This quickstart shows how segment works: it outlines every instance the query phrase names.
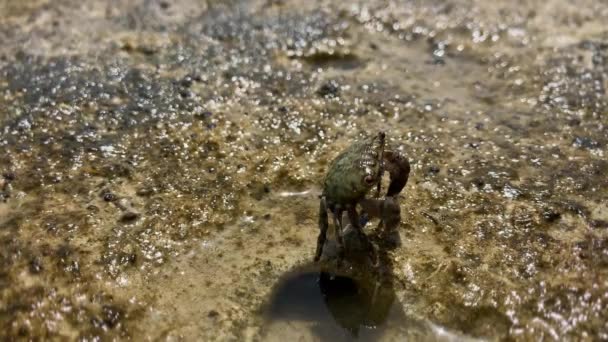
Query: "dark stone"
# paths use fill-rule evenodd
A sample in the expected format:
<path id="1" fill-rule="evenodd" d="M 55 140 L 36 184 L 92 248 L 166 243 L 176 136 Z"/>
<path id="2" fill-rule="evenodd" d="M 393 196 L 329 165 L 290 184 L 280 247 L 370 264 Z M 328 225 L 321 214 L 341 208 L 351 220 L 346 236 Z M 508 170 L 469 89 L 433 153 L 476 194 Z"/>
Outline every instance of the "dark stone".
<path id="1" fill-rule="evenodd" d="M 75 260 L 70 263 L 67 264 L 64 268 L 64 270 L 77 276 L 80 274 L 80 265 L 77 260 Z"/>
<path id="2" fill-rule="evenodd" d="M 473 180 L 472 183 L 474 185 L 479 189 L 483 188 L 485 186 L 485 182 L 484 180 L 480 178 L 477 178 Z"/>
<path id="3" fill-rule="evenodd" d="M 269 214 L 265 214 L 264 216 L 263 214 L 263 219 L 265 220 L 269 220 L 271 219 L 271 215 Z"/>
<path id="4" fill-rule="evenodd" d="M 121 215 L 120 221 L 125 223 L 134 221 L 135 220 L 139 217 L 139 214 L 136 212 L 128 210 Z"/>
<path id="5" fill-rule="evenodd" d="M 444 58 L 435 56 L 433 56 L 431 60 L 427 63 L 429 64 L 436 65 L 445 65 L 445 61 Z"/>
<path id="6" fill-rule="evenodd" d="M 137 262 L 137 254 L 133 253 L 123 253 L 120 257 L 120 263 L 124 265 L 127 264 L 131 265 L 135 265 Z"/>
<path id="7" fill-rule="evenodd" d="M 214 318 L 219 316 L 219 312 L 218 312 L 215 310 L 211 310 L 210 312 L 209 310 L 208 317 L 210 318 Z"/>
<path id="8" fill-rule="evenodd" d="M 314 67 L 321 68 L 332 68 L 344 70 L 352 70 L 361 67 L 365 65 L 365 61 L 361 60 L 357 55 L 350 53 L 331 53 L 319 51 L 313 53 L 302 58 L 307 63 Z"/>
<path id="9" fill-rule="evenodd" d="M 340 89 L 339 85 L 336 81 L 332 80 L 331 80 L 321 85 L 321 86 L 316 92 L 316 94 L 322 97 L 329 98 L 338 97 L 340 93 Z"/>
<path id="10" fill-rule="evenodd" d="M 56 256 L 61 259 L 65 259 L 69 257 L 73 252 L 70 246 L 65 244 L 59 247 L 56 252 Z"/>
<path id="11" fill-rule="evenodd" d="M 266 184 L 264 184 L 260 182 L 253 182 L 247 185 L 247 186 L 250 190 L 250 196 L 256 200 L 260 200 L 270 192 L 270 187 Z"/>
<path id="12" fill-rule="evenodd" d="M 573 118 L 569 120 L 568 120 L 567 124 L 570 126 L 580 126 L 581 122 L 581 120 L 577 118 Z"/>
<path id="13" fill-rule="evenodd" d="M 21 337 L 27 337 L 29 334 L 29 330 L 27 326 L 20 326 L 18 330 L 18 335 Z"/>
<path id="14" fill-rule="evenodd" d="M 112 202 L 116 200 L 117 198 L 113 193 L 109 192 L 105 192 L 101 194 L 104 201 L 108 202 Z"/>
<path id="15" fill-rule="evenodd" d="M 105 305 L 102 307 L 103 319 L 103 323 L 109 327 L 110 328 L 114 328 L 120 321 L 123 315 L 123 311 L 115 306 L 109 305 Z"/>
<path id="16" fill-rule="evenodd" d="M 593 228 L 608 228 L 608 221 L 602 220 L 591 220 L 590 222 L 590 226 Z"/>
<path id="17" fill-rule="evenodd" d="M 574 147 L 586 149 L 593 149 L 601 147 L 599 142 L 596 141 L 588 137 L 575 137 L 573 140 L 572 144 Z"/>
<path id="18" fill-rule="evenodd" d="M 103 328 L 104 324 L 103 321 L 96 317 L 92 317 L 90 320 L 91 325 L 96 328 L 99 329 Z"/>
<path id="19" fill-rule="evenodd" d="M 101 175 L 108 178 L 130 178 L 131 176 L 132 170 L 131 166 L 125 163 L 109 163 L 102 166 L 100 170 Z"/>
<path id="20" fill-rule="evenodd" d="M 100 209 L 96 206 L 91 204 L 87 206 L 86 209 L 93 212 L 98 212 L 99 210 Z"/>
<path id="21" fill-rule="evenodd" d="M 150 196 L 155 193 L 155 189 L 151 187 L 141 187 L 136 190 L 136 195 L 138 196 L 145 197 Z"/>
<path id="22" fill-rule="evenodd" d="M 564 202 L 563 205 L 564 209 L 568 211 L 581 217 L 587 217 L 589 216 L 589 212 L 587 208 L 580 204 L 575 202 Z"/>
<path id="23" fill-rule="evenodd" d="M 549 208 L 548 208 L 544 210 L 543 209 L 542 216 L 543 218 L 546 222 L 551 223 L 557 221 L 561 216 L 561 214 L 553 209 Z"/>
<path id="24" fill-rule="evenodd" d="M 40 273 L 43 269 L 42 261 L 39 257 L 35 257 L 30 261 L 29 265 L 29 269 L 30 273 L 35 274 L 36 274 Z"/>
<path id="25" fill-rule="evenodd" d="M 194 117 L 200 120 L 204 120 L 210 118 L 212 116 L 212 112 L 208 111 L 203 111 L 203 112 L 195 114 Z"/>
<path id="26" fill-rule="evenodd" d="M 439 173 L 440 172 L 440 168 L 437 166 L 434 165 L 430 166 L 428 170 L 428 174 L 433 175 L 435 175 Z"/>
<path id="27" fill-rule="evenodd" d="M 180 81 L 180 86 L 184 87 L 185 88 L 190 88 L 193 82 L 191 77 L 189 76 L 187 76 Z"/>
<path id="28" fill-rule="evenodd" d="M 11 181 L 15 180 L 16 176 L 15 173 L 11 172 L 6 172 L 2 174 L 3 178 L 8 181 Z"/>

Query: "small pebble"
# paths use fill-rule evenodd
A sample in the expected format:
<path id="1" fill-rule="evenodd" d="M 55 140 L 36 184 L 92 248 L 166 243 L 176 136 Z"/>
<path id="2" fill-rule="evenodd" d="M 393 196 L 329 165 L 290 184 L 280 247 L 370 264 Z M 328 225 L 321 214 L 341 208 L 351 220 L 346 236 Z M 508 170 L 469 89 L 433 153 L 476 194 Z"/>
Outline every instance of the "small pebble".
<path id="1" fill-rule="evenodd" d="M 329 98 L 338 97 L 340 93 L 340 88 L 337 82 L 332 80 L 323 84 L 316 92 L 316 94 L 322 97 Z"/>
<path id="2" fill-rule="evenodd" d="M 149 196 L 155 193 L 155 189 L 151 187 L 142 187 L 136 190 L 136 195 L 139 196 L 144 197 Z"/>
<path id="3" fill-rule="evenodd" d="M 193 83 L 191 78 L 188 76 L 187 76 L 181 80 L 179 85 L 185 88 L 190 88 L 192 84 Z"/>
<path id="4" fill-rule="evenodd" d="M 600 147 L 600 143 L 588 137 L 575 137 L 573 140 L 572 144 L 574 147 L 588 149 L 595 149 Z"/>
<path id="5" fill-rule="evenodd" d="M 139 216 L 139 214 L 137 212 L 129 210 L 128 210 L 122 214 L 120 220 L 122 222 L 130 222 L 136 220 Z"/>
<path id="6" fill-rule="evenodd" d="M 113 193 L 107 192 L 103 194 L 103 200 L 107 202 L 111 202 L 116 200 L 117 199 L 115 195 Z"/>
<path id="7" fill-rule="evenodd" d="M 558 212 L 550 208 L 548 208 L 544 210 L 542 214 L 543 219 L 547 222 L 550 223 L 557 221 L 561 216 L 562 215 Z"/>
<path id="8" fill-rule="evenodd" d="M 3 178 L 8 181 L 12 181 L 15 180 L 16 176 L 13 172 L 6 172 L 2 174 Z"/>
<path id="9" fill-rule="evenodd" d="M 35 274 L 36 274 L 40 273 L 43 269 L 43 267 L 41 259 L 37 257 L 36 257 L 32 259 L 29 264 L 29 269 L 30 273 Z"/>

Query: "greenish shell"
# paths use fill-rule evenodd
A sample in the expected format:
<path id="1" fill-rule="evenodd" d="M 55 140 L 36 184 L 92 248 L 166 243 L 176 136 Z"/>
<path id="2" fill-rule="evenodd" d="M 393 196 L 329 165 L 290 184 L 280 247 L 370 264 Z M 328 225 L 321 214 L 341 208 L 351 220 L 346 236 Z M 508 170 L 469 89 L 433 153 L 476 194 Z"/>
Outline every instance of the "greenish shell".
<path id="1" fill-rule="evenodd" d="M 384 142 L 379 140 L 378 136 L 372 136 L 354 143 L 333 160 L 324 181 L 324 186 L 323 193 L 329 202 L 341 204 L 355 203 L 364 197 L 375 184 L 380 175 L 381 165 L 381 160 Z M 368 182 L 365 181 L 365 176 L 373 176 L 374 182 Z"/>

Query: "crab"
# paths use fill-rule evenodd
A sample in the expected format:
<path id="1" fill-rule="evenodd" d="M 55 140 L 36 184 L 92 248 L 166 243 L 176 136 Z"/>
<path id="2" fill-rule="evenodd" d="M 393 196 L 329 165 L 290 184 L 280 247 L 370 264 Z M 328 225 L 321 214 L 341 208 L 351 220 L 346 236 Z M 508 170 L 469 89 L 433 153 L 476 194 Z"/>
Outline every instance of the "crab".
<path id="1" fill-rule="evenodd" d="M 343 224 L 346 218 L 353 228 L 362 234 L 361 218 L 357 209 L 357 205 L 361 207 L 368 217 L 380 217 L 379 227 L 383 226 L 385 231 L 393 231 L 400 223 L 400 212 L 397 196 L 405 186 L 408 180 L 410 169 L 410 165 L 406 157 L 399 152 L 391 149 L 387 144 L 384 131 L 377 134 L 355 142 L 333 160 L 325 177 L 320 202 L 318 223 L 320 229 L 314 261 L 320 260 L 327 237 L 328 224 L 328 211 L 332 213 L 334 225 L 334 229 L 339 261 L 344 257 Z M 382 176 L 386 170 L 390 176 L 390 181 L 385 199 L 371 198 L 365 198 L 372 188 L 377 187 L 376 198 L 380 195 Z M 369 252 L 373 253 L 373 247 Z"/>

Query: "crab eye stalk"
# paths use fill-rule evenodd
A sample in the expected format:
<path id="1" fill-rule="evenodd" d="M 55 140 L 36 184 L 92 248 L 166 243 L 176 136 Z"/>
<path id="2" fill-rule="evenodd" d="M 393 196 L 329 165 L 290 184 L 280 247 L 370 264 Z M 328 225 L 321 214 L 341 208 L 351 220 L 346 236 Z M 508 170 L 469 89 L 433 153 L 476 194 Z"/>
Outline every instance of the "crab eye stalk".
<path id="1" fill-rule="evenodd" d="M 364 182 L 369 185 L 372 185 L 374 182 L 374 177 L 371 175 L 366 175 L 364 178 Z"/>

